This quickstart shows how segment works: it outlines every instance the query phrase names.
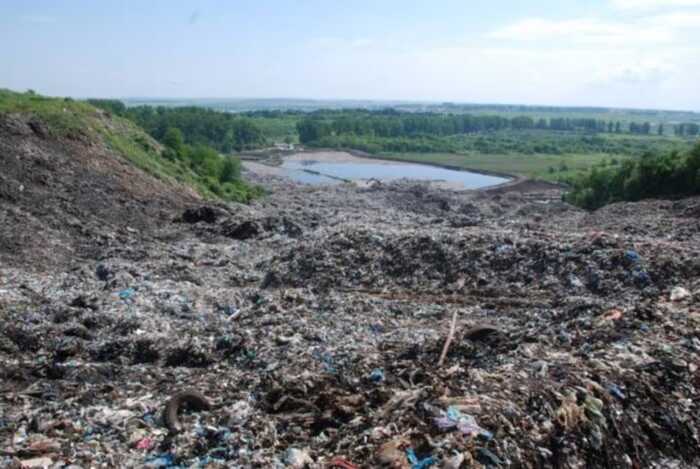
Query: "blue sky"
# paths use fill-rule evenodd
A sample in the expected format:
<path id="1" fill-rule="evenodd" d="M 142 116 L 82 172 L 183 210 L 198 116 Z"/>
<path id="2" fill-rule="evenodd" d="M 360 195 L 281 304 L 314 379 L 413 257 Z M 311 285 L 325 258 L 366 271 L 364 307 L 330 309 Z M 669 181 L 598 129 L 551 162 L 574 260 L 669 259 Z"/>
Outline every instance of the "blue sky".
<path id="1" fill-rule="evenodd" d="M 30 88 L 49 95 L 124 97 L 284 97 L 346 99 L 386 99 L 668 108 L 700 110 L 700 0 L 530 0 L 477 1 L 459 0 L 346 0 L 169 1 L 3 0 L 0 4 L 0 87 L 22 90 Z"/>

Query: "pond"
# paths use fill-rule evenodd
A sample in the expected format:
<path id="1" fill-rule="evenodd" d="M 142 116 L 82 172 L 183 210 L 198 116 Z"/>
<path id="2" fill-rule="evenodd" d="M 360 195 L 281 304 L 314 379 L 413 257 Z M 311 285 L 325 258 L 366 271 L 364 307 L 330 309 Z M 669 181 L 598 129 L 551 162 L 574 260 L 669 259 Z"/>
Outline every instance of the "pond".
<path id="1" fill-rule="evenodd" d="M 362 158 L 361 162 L 355 161 L 320 161 L 313 159 L 302 160 L 298 159 L 285 160 L 281 166 L 286 176 L 296 181 L 309 184 L 337 184 L 347 181 L 367 180 L 372 179 L 386 181 L 405 179 L 447 182 L 450 186 L 460 189 L 475 189 L 504 183 L 508 181 L 506 178 L 421 164 L 405 163 L 397 163 L 386 161 L 373 161 Z"/>

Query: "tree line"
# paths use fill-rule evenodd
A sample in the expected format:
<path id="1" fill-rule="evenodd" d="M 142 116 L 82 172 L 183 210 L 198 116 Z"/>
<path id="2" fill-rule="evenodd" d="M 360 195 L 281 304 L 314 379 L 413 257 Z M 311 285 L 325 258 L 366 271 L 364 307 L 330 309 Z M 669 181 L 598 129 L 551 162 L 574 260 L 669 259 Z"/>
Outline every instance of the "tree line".
<path id="1" fill-rule="evenodd" d="M 694 137 L 700 135 L 700 125 L 693 123 L 684 123 L 676 126 L 675 125 L 674 132 L 677 136 L 685 136 Z"/>
<path id="2" fill-rule="evenodd" d="M 398 112 L 393 110 L 377 111 L 362 111 L 357 110 L 341 112 L 320 112 L 312 113 L 301 119 L 297 125 L 300 141 L 307 144 L 329 138 L 349 135 L 385 138 L 411 138 L 429 136 L 441 136 L 510 130 L 528 130 L 575 131 L 590 133 L 627 133 L 647 135 L 652 133 L 652 124 L 648 122 L 624 124 L 618 121 L 607 121 L 590 118 L 534 118 L 527 116 L 506 117 L 495 115 L 444 114 Z M 656 127 L 659 134 L 663 134 L 663 124 Z"/>
<path id="3" fill-rule="evenodd" d="M 163 139 L 167 131 L 172 128 L 179 129 L 183 136 L 185 143 L 192 145 L 206 145 L 224 153 L 260 147 L 267 142 L 262 130 L 250 118 L 230 113 L 221 112 L 194 106 L 172 108 L 161 106 L 156 107 L 148 106 L 127 107 L 120 100 L 100 100 L 88 100 L 88 102 L 113 114 L 130 119 L 159 141 Z"/>

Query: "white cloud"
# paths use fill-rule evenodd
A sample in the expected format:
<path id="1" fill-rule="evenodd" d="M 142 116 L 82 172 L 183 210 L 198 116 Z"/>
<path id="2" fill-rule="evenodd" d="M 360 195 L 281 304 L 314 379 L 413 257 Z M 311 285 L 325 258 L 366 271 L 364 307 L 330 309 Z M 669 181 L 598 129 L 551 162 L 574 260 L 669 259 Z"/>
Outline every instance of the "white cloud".
<path id="1" fill-rule="evenodd" d="M 659 26 L 671 29 L 676 29 L 698 28 L 700 31 L 700 12 L 694 13 L 684 12 L 686 13 L 672 13 L 655 16 L 649 18 L 649 21 Z"/>
<path id="2" fill-rule="evenodd" d="M 615 20 L 607 20 L 595 18 L 553 20 L 541 18 L 525 18 L 490 32 L 486 37 L 493 39 L 536 42 L 556 39 L 559 43 L 564 42 L 571 45 L 633 47 L 637 46 L 654 47 L 675 43 L 683 45 L 700 40 L 700 11 L 685 11 L 681 12 L 648 14 L 638 17 Z"/>
<path id="3" fill-rule="evenodd" d="M 655 44 L 670 42 L 673 37 L 673 31 L 661 24 L 640 22 L 611 22 L 593 18 L 569 20 L 550 20 L 538 18 L 527 18 L 496 30 L 489 34 L 489 38 L 522 41 L 538 41 L 550 39 L 560 39 L 578 44 L 623 45 L 627 43 L 632 44 L 648 43 Z"/>
<path id="4" fill-rule="evenodd" d="M 608 48 L 590 47 L 570 48 L 562 46 L 547 47 L 494 47 L 455 47 L 426 49 L 395 57 L 391 64 L 392 75 L 403 77 L 399 82 L 394 76 L 383 77 L 383 82 L 392 82 L 398 95 L 426 99 L 501 102 L 564 105 L 604 105 L 625 107 L 690 108 L 700 106 L 700 101 L 694 97 L 692 80 L 686 79 L 697 71 L 698 49 L 679 49 L 675 46 L 661 47 L 649 55 L 646 48 Z M 369 81 L 380 82 L 370 78 L 375 72 L 375 68 L 367 68 Z"/>
<path id="5" fill-rule="evenodd" d="M 617 8 L 627 10 L 649 10 L 673 7 L 685 7 L 700 6 L 700 0 L 611 0 L 612 5 Z"/>

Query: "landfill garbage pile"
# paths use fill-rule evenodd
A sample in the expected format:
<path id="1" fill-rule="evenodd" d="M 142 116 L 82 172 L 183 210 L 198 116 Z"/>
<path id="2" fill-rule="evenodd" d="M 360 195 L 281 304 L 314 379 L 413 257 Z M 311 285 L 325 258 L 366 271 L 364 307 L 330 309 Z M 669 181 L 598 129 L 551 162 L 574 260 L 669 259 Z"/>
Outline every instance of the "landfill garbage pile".
<path id="1" fill-rule="evenodd" d="M 74 257 L 96 257 L 108 245 L 140 244 L 154 226 L 169 218 L 173 209 L 181 211 L 201 199 L 192 189 L 176 182 L 157 179 L 136 167 L 100 140 L 82 129 L 61 137 L 52 136 L 44 121 L 27 114 L 0 114 L 0 263 L 43 269 L 59 267 Z M 120 123 L 103 117 L 117 135 Z M 149 138 L 141 143 L 155 147 L 158 143 Z"/>
<path id="2" fill-rule="evenodd" d="M 81 255 L 65 257 L 38 270 L 18 263 L 0 266 L 0 467 L 209 467 L 376 468 L 559 467 L 698 467 L 700 463 L 700 312 L 699 199 L 617 204 L 589 214 L 561 202 L 559 190 L 454 192 L 405 181 L 367 186 L 313 187 L 259 175 L 272 194 L 250 205 L 175 204 L 155 225 L 123 237 L 107 223 L 103 229 L 110 242 L 98 235 Z"/>

